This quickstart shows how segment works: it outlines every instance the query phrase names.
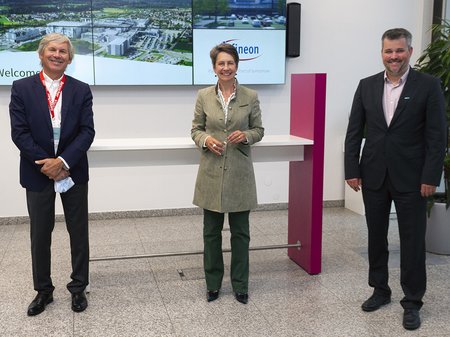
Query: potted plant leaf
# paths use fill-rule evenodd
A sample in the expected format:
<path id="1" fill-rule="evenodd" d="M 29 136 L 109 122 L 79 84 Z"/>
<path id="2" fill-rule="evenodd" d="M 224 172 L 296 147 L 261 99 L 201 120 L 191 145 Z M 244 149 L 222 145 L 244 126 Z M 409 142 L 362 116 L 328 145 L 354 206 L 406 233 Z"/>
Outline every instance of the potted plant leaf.
<path id="1" fill-rule="evenodd" d="M 428 207 L 428 219 L 426 239 L 427 251 L 439 254 L 450 255 L 450 154 L 450 132 L 448 132 L 446 154 L 444 162 L 443 183 L 443 191 L 436 192 L 435 195 L 429 198 Z M 416 70 L 430 74 L 436 77 L 440 78 L 446 104 L 447 123 L 450 125 L 450 91 L 449 87 L 450 81 L 450 22 L 443 19 L 441 23 L 432 25 L 432 41 L 424 51 L 417 61 L 415 68 Z"/>

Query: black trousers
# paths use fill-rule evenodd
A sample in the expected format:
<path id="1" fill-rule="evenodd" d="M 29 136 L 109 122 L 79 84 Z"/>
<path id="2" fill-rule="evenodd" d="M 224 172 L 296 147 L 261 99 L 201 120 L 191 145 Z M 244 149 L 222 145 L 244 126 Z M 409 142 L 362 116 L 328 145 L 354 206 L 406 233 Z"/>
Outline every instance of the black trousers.
<path id="1" fill-rule="evenodd" d="M 33 281 L 35 290 L 42 293 L 49 293 L 53 292 L 54 288 L 51 277 L 51 251 L 52 233 L 55 223 L 55 193 L 53 183 L 50 183 L 42 192 L 35 192 L 27 190 L 26 194 L 28 211 L 30 219 L 30 227 L 32 262 Z M 68 231 L 70 239 L 72 272 L 71 277 L 72 281 L 66 286 L 71 293 L 82 292 L 88 284 L 89 280 L 89 251 L 88 228 L 88 184 L 84 185 L 75 185 L 69 191 L 60 194 L 62 202 L 66 223 L 66 227 Z"/>
<path id="2" fill-rule="evenodd" d="M 388 259 L 389 255 L 388 242 L 389 216 L 392 200 L 396 208 L 400 242 L 400 280 L 404 295 L 400 303 L 406 309 L 420 309 L 423 304 L 422 299 L 426 290 L 426 267 L 425 262 L 426 258 L 425 247 L 426 219 L 426 198 L 421 197 L 420 190 L 407 193 L 401 193 L 395 190 L 388 176 L 379 190 L 371 190 L 363 187 L 363 194 L 368 232 L 369 276 L 369 285 L 374 288 L 374 292 L 384 295 L 390 295 L 391 290 L 388 284 Z"/>

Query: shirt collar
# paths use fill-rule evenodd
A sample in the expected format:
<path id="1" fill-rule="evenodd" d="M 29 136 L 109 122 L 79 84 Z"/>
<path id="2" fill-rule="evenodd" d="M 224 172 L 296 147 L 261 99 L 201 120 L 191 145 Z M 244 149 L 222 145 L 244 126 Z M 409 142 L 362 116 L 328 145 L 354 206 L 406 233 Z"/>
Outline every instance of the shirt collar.
<path id="1" fill-rule="evenodd" d="M 64 74 L 58 79 L 55 80 L 51 79 L 43 70 L 44 79 L 47 86 L 56 85 L 54 84 L 59 85 L 60 82 L 64 75 Z"/>
<path id="2" fill-rule="evenodd" d="M 408 76 L 410 69 L 410 67 L 408 67 L 407 71 L 403 74 L 399 81 L 399 85 L 404 83 L 406 80 Z M 392 83 L 387 76 L 387 74 L 385 70 L 384 73 L 384 79 L 385 83 Z"/>
<path id="3" fill-rule="evenodd" d="M 238 83 L 236 78 L 234 79 L 233 90 L 233 95 L 236 95 L 237 87 Z M 217 80 L 216 89 L 216 93 L 220 93 L 222 96 L 222 92 L 219 85 L 219 83 Z"/>

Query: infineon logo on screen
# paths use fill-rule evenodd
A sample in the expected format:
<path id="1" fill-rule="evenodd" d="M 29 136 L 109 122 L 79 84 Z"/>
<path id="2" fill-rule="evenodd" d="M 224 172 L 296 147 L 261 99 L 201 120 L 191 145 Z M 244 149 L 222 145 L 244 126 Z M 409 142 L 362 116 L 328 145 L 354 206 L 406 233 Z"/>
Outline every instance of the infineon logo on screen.
<path id="1" fill-rule="evenodd" d="M 223 41 L 223 43 L 227 43 L 233 45 L 236 49 L 239 55 L 239 61 L 250 61 L 255 59 L 261 56 L 262 54 L 260 50 L 261 48 L 257 45 L 251 45 L 241 44 L 238 39 L 229 39 L 231 40 L 227 40 Z"/>

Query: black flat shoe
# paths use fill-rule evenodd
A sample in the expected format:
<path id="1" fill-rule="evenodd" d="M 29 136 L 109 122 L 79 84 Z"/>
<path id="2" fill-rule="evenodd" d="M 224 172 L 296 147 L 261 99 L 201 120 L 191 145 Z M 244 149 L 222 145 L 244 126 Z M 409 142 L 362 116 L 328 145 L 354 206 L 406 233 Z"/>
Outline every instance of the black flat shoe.
<path id="1" fill-rule="evenodd" d="M 210 302 L 211 302 L 218 299 L 219 295 L 219 290 L 214 290 L 216 291 L 208 291 L 207 294 L 207 301 Z"/>
<path id="2" fill-rule="evenodd" d="M 81 312 L 85 310 L 87 308 L 88 304 L 86 296 L 84 292 L 84 291 L 81 292 L 72 294 L 72 305 L 71 307 L 74 312 Z"/>
<path id="3" fill-rule="evenodd" d="M 236 300 L 241 303 L 243 304 L 247 304 L 248 302 L 248 293 L 240 293 L 236 292 L 235 295 Z"/>
<path id="4" fill-rule="evenodd" d="M 403 323 L 403 327 L 408 330 L 415 330 L 419 328 L 421 324 L 420 315 L 418 310 L 416 309 L 406 309 L 404 310 Z"/>
<path id="5" fill-rule="evenodd" d="M 45 310 L 47 304 L 53 302 L 53 297 L 52 293 L 48 294 L 42 293 L 38 293 L 34 299 L 29 306 L 27 311 L 27 315 L 29 316 L 33 316 L 37 315 L 41 313 Z"/>
<path id="6" fill-rule="evenodd" d="M 390 303 L 392 301 L 391 300 L 390 296 L 384 296 L 377 294 L 373 294 L 372 296 L 363 303 L 361 307 L 363 311 L 369 312 L 374 311 L 378 309 L 382 306 Z"/>

